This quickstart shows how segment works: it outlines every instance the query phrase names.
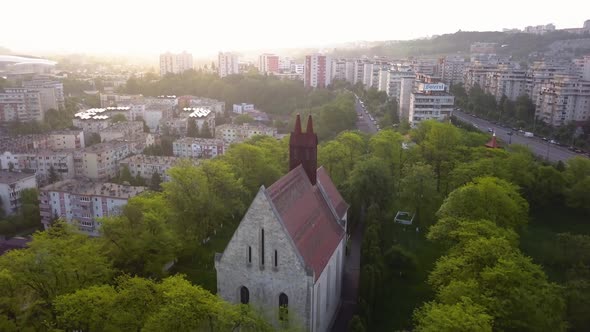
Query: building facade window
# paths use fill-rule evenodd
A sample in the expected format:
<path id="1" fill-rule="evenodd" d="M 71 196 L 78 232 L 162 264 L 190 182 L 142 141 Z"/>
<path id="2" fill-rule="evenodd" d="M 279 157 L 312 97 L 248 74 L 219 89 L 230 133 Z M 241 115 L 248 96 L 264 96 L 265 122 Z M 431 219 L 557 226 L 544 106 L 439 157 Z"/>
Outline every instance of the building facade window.
<path id="1" fill-rule="evenodd" d="M 279 320 L 282 321 L 287 321 L 288 319 L 288 297 L 285 293 L 281 293 L 279 296 Z"/>
<path id="2" fill-rule="evenodd" d="M 249 291 L 247 287 L 243 286 L 241 287 L 240 288 L 240 303 L 243 304 L 248 304 L 249 302 Z"/>
<path id="3" fill-rule="evenodd" d="M 251 264 L 252 262 L 252 250 L 251 246 L 248 246 L 248 263 Z"/>
<path id="4" fill-rule="evenodd" d="M 276 250 L 274 250 L 274 267 L 277 268 L 278 266 L 278 251 Z"/>
<path id="5" fill-rule="evenodd" d="M 265 254 L 265 246 L 264 229 L 261 229 L 261 233 L 260 242 L 261 240 L 260 247 L 260 261 L 261 266 L 264 266 L 265 262 L 264 256 Z"/>

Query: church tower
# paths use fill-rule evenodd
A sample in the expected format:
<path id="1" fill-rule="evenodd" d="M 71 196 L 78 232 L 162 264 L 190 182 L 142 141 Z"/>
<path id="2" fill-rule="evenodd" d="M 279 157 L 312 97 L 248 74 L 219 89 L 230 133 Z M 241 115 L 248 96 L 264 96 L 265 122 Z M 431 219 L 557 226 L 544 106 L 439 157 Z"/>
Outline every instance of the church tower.
<path id="1" fill-rule="evenodd" d="M 290 135 L 289 165 L 289 169 L 292 170 L 301 164 L 312 184 L 316 185 L 317 163 L 317 148 L 318 140 L 317 136 L 313 131 L 312 115 L 309 115 L 307 123 L 307 128 L 305 133 L 302 132 L 301 119 L 298 113 L 296 120 L 294 131 Z"/>

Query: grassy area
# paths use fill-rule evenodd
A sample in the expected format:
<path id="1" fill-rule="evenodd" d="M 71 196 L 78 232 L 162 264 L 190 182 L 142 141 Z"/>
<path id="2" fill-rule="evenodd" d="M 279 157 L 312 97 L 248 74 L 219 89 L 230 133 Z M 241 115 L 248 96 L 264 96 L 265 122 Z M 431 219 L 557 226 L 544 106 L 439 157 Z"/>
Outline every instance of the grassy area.
<path id="1" fill-rule="evenodd" d="M 392 222 L 382 228 L 391 240 L 391 245 L 398 244 L 409 250 L 416 256 L 418 264 L 417 269 L 414 273 L 404 276 L 397 276 L 386 282 L 384 287 L 378 291 L 380 295 L 377 299 L 377 308 L 374 313 L 372 329 L 376 331 L 392 331 L 412 328 L 412 315 L 414 310 L 424 302 L 432 299 L 434 294 L 427 282 L 428 275 L 441 253 L 441 248 L 426 239 L 423 232 L 416 232 L 415 226 L 403 226 Z"/>
<path id="2" fill-rule="evenodd" d="M 215 236 L 211 237 L 210 241 L 204 244 L 197 246 L 188 253 L 179 258 L 177 264 L 172 268 L 171 273 L 174 274 L 178 273 L 186 275 L 187 279 L 193 283 L 199 285 L 215 294 L 217 290 L 216 277 L 216 272 L 214 266 L 214 261 L 215 253 L 222 253 L 238 225 L 227 225 L 217 232 Z"/>

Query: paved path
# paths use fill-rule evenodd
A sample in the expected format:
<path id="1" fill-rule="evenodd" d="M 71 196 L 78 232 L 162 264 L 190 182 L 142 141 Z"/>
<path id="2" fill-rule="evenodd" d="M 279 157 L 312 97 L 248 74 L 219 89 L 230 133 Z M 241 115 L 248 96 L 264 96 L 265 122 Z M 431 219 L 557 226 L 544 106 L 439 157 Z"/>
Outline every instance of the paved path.
<path id="1" fill-rule="evenodd" d="M 341 305 L 335 319 L 332 323 L 331 332 L 346 332 L 348 329 L 348 324 L 351 319 L 357 312 L 357 303 L 359 288 L 361 245 L 362 237 L 364 232 L 362 220 L 353 231 L 351 236 L 350 253 L 345 259 L 345 266 L 342 283 Z"/>
<path id="2" fill-rule="evenodd" d="M 477 118 L 469 114 L 456 110 L 452 112 L 459 120 L 476 125 L 479 130 L 487 133 L 489 128 L 495 131 L 497 137 L 502 139 L 506 143 L 514 143 L 526 146 L 535 154 L 540 157 L 555 162 L 560 160 L 565 161 L 575 156 L 584 156 L 571 151 L 566 148 L 544 141 L 537 137 L 525 137 L 521 134 L 519 134 L 510 128 L 506 128 L 498 124 L 494 124 L 481 118 Z M 509 131 L 513 133 L 512 137 L 508 136 Z"/>

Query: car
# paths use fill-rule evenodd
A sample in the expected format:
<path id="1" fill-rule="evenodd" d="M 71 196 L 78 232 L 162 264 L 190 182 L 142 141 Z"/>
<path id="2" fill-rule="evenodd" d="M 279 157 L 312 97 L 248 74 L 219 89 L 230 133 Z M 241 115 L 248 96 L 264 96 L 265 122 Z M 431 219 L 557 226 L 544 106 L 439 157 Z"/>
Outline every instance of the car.
<path id="1" fill-rule="evenodd" d="M 492 128 L 488 128 L 487 131 L 491 133 L 493 132 L 493 129 Z"/>
<path id="2" fill-rule="evenodd" d="M 552 139 L 548 142 L 551 144 L 559 144 L 554 140 Z"/>
<path id="3" fill-rule="evenodd" d="M 544 141 L 548 141 L 549 140 L 545 137 L 542 137 L 543 142 Z"/>

